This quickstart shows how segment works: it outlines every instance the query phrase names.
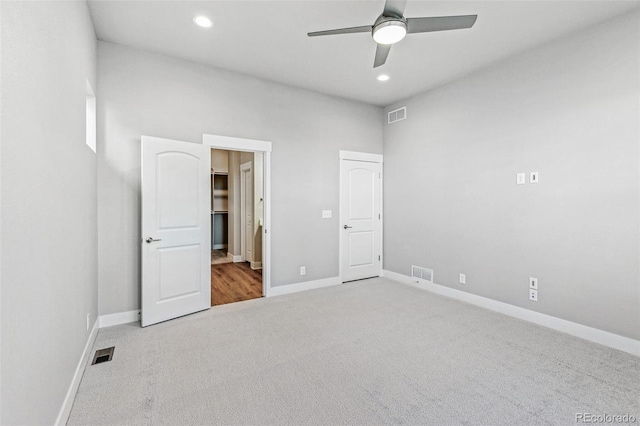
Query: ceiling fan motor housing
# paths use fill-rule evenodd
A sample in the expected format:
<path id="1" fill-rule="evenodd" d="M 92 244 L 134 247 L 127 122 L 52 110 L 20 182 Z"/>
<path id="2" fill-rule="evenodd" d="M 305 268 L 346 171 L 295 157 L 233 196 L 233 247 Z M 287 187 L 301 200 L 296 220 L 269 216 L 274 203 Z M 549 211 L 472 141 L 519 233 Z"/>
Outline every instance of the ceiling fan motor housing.
<path id="1" fill-rule="evenodd" d="M 393 44 L 403 39 L 407 32 L 407 20 L 403 16 L 393 15 L 387 15 L 381 14 L 375 22 L 372 28 L 372 36 L 376 43 L 387 45 Z"/>

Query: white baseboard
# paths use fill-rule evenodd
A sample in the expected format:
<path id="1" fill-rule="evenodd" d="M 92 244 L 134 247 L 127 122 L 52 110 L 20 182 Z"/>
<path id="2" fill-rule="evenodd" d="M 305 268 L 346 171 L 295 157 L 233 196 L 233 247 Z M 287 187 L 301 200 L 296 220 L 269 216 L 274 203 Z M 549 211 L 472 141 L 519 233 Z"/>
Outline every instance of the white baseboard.
<path id="1" fill-rule="evenodd" d="M 105 315 L 99 317 L 99 327 L 101 328 L 118 325 L 139 321 L 140 310 L 134 310 L 132 311 L 122 312 L 113 314 Z"/>
<path id="2" fill-rule="evenodd" d="M 66 425 L 81 381 L 87 361 L 90 356 L 91 349 L 93 348 L 99 327 L 99 319 L 96 319 L 87 341 L 73 377 L 72 381 L 69 387 L 61 408 L 55 422 L 56 426 Z"/>
<path id="3" fill-rule="evenodd" d="M 316 280 L 292 284 L 274 287 L 267 290 L 266 297 L 278 296 L 293 293 L 320 288 L 342 284 L 340 277 L 329 278 Z"/>
<path id="4" fill-rule="evenodd" d="M 228 252 L 227 254 L 227 258 L 231 260 L 231 261 L 235 263 L 243 261 L 242 260 L 242 256 L 240 255 L 233 255 L 233 254 Z"/>
<path id="5" fill-rule="evenodd" d="M 228 248 L 228 244 L 214 244 L 212 247 L 212 249 L 216 250 L 219 249 L 224 249 Z"/>
<path id="6" fill-rule="evenodd" d="M 255 270 L 259 269 L 262 269 L 262 262 L 253 262 L 253 260 L 250 264 L 251 269 Z"/>
<path id="7" fill-rule="evenodd" d="M 635 355 L 640 357 L 640 341 L 555 317 L 469 293 L 390 271 L 384 269 L 383 276 L 390 279 L 441 295 L 462 301 L 513 317 L 533 323 L 616 349 Z"/>

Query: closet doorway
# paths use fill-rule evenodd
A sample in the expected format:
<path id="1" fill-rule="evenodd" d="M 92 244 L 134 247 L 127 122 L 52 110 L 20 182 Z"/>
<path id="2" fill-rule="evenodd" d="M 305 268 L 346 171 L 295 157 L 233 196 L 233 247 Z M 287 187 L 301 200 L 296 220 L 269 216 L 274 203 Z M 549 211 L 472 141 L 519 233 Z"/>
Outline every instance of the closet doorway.
<path id="1" fill-rule="evenodd" d="M 252 146 L 242 148 L 233 143 L 229 146 L 229 141 L 242 143 L 247 140 L 217 136 L 205 135 L 203 144 L 211 146 L 211 302 L 211 306 L 253 299 L 266 296 L 269 281 L 267 224 L 268 214 L 268 186 L 267 173 L 269 166 L 270 143 L 259 141 L 248 141 L 260 143 L 263 150 L 248 150 Z"/>

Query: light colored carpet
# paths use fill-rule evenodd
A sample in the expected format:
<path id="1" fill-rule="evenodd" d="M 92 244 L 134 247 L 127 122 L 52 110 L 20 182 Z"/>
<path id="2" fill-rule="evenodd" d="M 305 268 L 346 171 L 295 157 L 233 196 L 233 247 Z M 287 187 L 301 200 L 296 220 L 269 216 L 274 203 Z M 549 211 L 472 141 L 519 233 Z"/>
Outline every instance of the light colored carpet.
<path id="1" fill-rule="evenodd" d="M 134 323 L 100 330 L 93 350 L 116 345 L 113 361 L 86 368 L 68 423 L 72 425 L 93 425 L 338 424 L 401 424 L 466 425 L 575 424 L 575 413 L 610 414 L 630 413 L 640 420 L 640 358 L 525 322 L 439 296 L 382 278 L 294 294 L 215 307 L 207 311 L 143 329 Z"/>

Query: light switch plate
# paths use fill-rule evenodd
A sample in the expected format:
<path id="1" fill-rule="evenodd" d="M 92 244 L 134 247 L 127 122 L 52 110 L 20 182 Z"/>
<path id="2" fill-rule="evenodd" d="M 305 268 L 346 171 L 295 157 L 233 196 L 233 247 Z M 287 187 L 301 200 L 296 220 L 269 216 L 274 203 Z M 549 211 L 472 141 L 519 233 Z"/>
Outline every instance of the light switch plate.
<path id="1" fill-rule="evenodd" d="M 517 173 L 517 184 L 520 185 L 525 184 L 526 182 L 526 177 L 525 173 Z"/>
<path id="2" fill-rule="evenodd" d="M 532 289 L 537 290 L 538 288 L 538 282 L 537 278 L 531 277 L 529 277 L 529 288 Z"/>
<path id="3" fill-rule="evenodd" d="M 538 183 L 539 179 L 537 170 L 536 172 L 530 172 L 530 183 Z"/>
<path id="4" fill-rule="evenodd" d="M 332 218 L 332 211 L 330 210 L 323 210 L 322 213 L 322 218 L 326 219 L 327 218 Z"/>

